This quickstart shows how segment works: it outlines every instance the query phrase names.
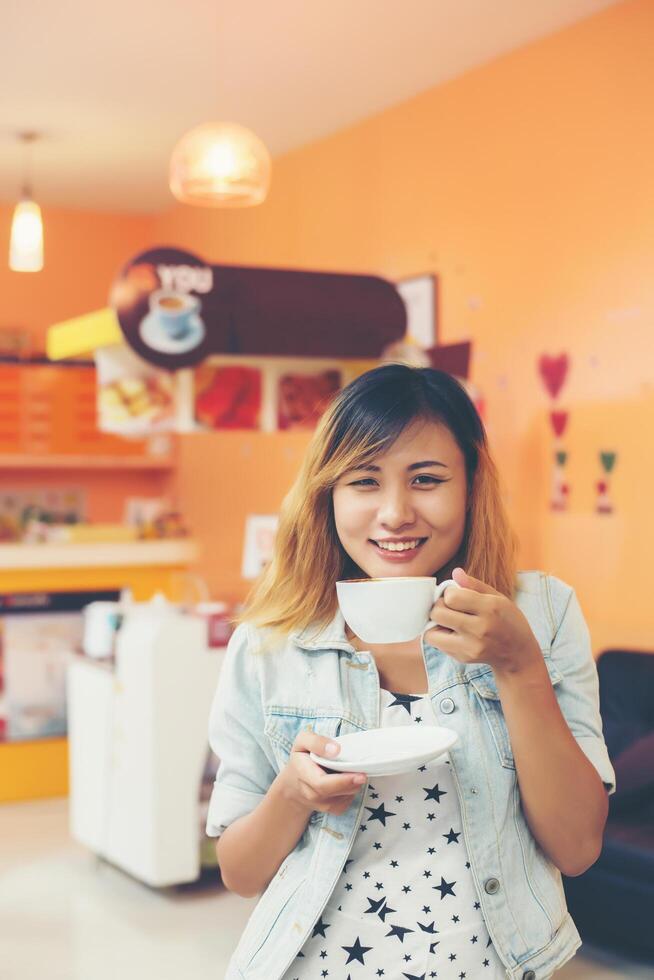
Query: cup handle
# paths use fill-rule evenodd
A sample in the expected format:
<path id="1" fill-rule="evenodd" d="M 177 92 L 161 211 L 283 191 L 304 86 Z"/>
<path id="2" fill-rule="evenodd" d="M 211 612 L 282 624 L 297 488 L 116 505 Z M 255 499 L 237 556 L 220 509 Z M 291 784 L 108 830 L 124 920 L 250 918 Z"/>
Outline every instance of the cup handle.
<path id="1" fill-rule="evenodd" d="M 456 581 L 452 579 L 449 579 L 437 584 L 435 582 L 432 605 L 436 603 L 438 599 L 442 596 L 445 590 L 450 587 L 461 588 Z M 429 619 L 427 623 L 420 633 L 421 646 L 423 641 L 425 633 L 436 627 L 432 620 Z"/>

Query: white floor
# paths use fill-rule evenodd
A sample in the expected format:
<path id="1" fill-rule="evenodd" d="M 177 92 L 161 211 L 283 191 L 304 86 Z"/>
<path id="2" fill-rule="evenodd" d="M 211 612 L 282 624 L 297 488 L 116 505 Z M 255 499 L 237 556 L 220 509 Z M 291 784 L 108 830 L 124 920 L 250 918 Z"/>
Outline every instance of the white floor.
<path id="1" fill-rule="evenodd" d="M 65 799 L 0 805 L 0 978 L 8 980 L 222 980 L 227 961 L 255 900 L 244 900 L 215 885 L 154 891 L 102 862 L 69 839 L 67 828 L 67 808 Z M 616 980 L 621 977 L 654 980 L 654 969 L 584 948 L 557 976 L 557 980 Z"/>

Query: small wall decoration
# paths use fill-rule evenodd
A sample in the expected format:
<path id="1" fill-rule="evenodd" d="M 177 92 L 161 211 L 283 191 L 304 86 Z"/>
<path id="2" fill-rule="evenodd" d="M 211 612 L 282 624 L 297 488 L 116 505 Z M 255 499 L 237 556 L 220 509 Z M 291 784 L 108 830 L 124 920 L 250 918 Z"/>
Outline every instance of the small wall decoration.
<path id="1" fill-rule="evenodd" d="M 254 580 L 259 576 L 272 557 L 274 544 L 278 526 L 278 515 L 248 515 L 246 522 L 242 569 L 242 577 L 247 580 Z"/>
<path id="2" fill-rule="evenodd" d="M 549 418 L 554 437 L 554 448 L 550 506 L 553 511 L 564 511 L 568 508 L 570 493 L 570 486 L 565 476 L 564 469 L 568 459 L 568 454 L 561 443 L 569 421 L 569 413 L 555 406 L 567 378 L 570 362 L 567 354 L 562 353 L 555 356 L 543 354 L 539 357 L 537 364 L 539 374 L 553 405 Z"/>
<path id="3" fill-rule="evenodd" d="M 610 487 L 609 486 L 608 476 L 613 470 L 618 455 L 612 451 L 600 451 L 599 455 L 599 459 L 601 467 L 605 476 L 596 482 L 596 489 L 597 493 L 596 504 L 596 512 L 600 514 L 612 514 L 614 509 L 609 494 Z"/>
<path id="4" fill-rule="evenodd" d="M 256 368 L 238 365 L 216 367 L 205 364 L 195 370 L 195 418 L 200 428 L 215 430 L 222 429 L 255 429 L 259 426 L 262 398 L 261 371 Z"/>
<path id="5" fill-rule="evenodd" d="M 311 374 L 290 373 L 284 374 L 278 380 L 278 401 L 277 422 L 279 430 L 314 428 L 331 399 L 340 389 L 342 384 L 340 371 L 335 369 Z"/>
<path id="6" fill-rule="evenodd" d="M 402 280 L 395 285 L 405 304 L 407 315 L 406 339 L 424 350 L 434 347 L 438 342 L 437 303 L 437 277 L 431 274 L 424 274 Z"/>
<path id="7" fill-rule="evenodd" d="M 564 353 L 554 357 L 544 354 L 540 356 L 538 363 L 538 369 L 544 384 L 551 398 L 556 399 L 565 382 L 569 367 L 569 360 L 567 355 Z"/>

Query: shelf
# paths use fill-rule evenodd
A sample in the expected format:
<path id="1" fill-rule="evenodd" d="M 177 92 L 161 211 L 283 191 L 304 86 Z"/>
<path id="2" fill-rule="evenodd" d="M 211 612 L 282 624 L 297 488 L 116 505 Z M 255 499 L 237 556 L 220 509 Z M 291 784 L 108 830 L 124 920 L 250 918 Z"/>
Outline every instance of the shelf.
<path id="1" fill-rule="evenodd" d="M 174 460 L 168 456 L 164 457 L 108 456 L 79 455 L 79 456 L 61 454 L 57 455 L 0 454 L 0 469 L 27 470 L 62 469 L 136 470 L 157 471 L 171 470 L 174 466 Z"/>
<path id="2" fill-rule="evenodd" d="M 196 542 L 189 539 L 172 539 L 159 541 L 119 542 L 95 542 L 54 545 L 42 544 L 0 544 L 0 567 L 4 572 L 13 569 L 106 568 L 114 567 L 125 568 L 135 566 L 176 566 L 189 564 L 196 560 L 198 553 Z"/>

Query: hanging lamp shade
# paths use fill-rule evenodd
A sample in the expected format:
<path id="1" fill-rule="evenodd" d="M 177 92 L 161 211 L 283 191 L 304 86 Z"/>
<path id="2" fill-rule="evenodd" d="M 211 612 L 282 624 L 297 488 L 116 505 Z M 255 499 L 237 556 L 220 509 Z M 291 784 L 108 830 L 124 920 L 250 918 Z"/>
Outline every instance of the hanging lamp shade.
<path id="1" fill-rule="evenodd" d="M 9 266 L 13 271 L 28 272 L 37 272 L 43 269 L 43 227 L 40 206 L 31 199 L 27 198 L 20 201 L 16 206 L 14 211 L 11 229 L 9 257 Z"/>
<path id="2" fill-rule="evenodd" d="M 250 130 L 237 124 L 222 122 L 212 122 L 193 128 L 183 136 L 174 148 L 170 164 L 170 190 L 181 203 L 209 207 L 246 207 L 262 203 L 266 197 L 270 183 L 271 161 L 268 151 L 262 141 Z"/>

